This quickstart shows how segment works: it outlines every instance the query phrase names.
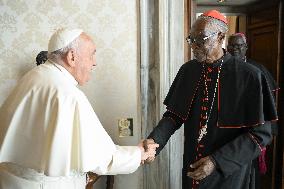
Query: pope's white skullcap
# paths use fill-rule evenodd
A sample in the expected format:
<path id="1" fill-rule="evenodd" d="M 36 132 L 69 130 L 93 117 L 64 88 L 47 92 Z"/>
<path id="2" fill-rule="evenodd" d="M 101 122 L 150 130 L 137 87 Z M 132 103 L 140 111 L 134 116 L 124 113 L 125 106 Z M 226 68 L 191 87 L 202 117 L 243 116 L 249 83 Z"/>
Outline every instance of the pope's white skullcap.
<path id="1" fill-rule="evenodd" d="M 84 31 L 80 29 L 76 29 L 60 28 L 62 29 L 58 29 L 51 37 L 49 41 L 48 48 L 48 52 L 50 53 L 65 47 L 67 46 L 79 36 L 79 35 Z"/>

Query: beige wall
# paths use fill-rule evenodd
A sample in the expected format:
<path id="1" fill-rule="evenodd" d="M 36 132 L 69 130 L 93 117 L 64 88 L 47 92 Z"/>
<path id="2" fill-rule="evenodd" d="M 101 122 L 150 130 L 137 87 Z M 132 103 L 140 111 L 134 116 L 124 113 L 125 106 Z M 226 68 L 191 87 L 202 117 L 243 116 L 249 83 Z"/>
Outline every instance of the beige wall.
<path id="1" fill-rule="evenodd" d="M 48 38 L 55 29 L 62 26 L 73 27 L 79 27 L 83 29 L 93 37 L 97 47 L 97 66 L 94 72 L 91 81 L 85 86 L 81 88 L 86 94 L 104 126 L 115 142 L 124 145 L 132 145 L 137 144 L 140 139 L 140 122 L 138 118 L 138 101 L 139 85 L 137 71 L 139 63 L 138 60 L 138 37 L 137 33 L 138 24 L 137 19 L 138 14 L 137 7 L 139 1 L 131 0 L 83 0 L 79 1 L 63 0 L 33 0 L 29 1 L 19 0 L 0 0 L 0 96 L 0 105 L 2 103 L 18 80 L 26 72 L 35 66 L 35 58 L 38 52 L 47 49 Z M 134 137 L 118 138 L 117 118 L 131 117 L 134 118 Z M 127 176 L 120 176 L 116 178 L 115 188 L 125 188 L 131 184 L 131 188 L 138 188 L 139 171 L 134 174 Z"/>
<path id="2" fill-rule="evenodd" d="M 227 34 L 230 35 L 234 34 L 235 32 L 236 34 L 237 28 L 237 16 L 228 16 L 226 17 L 228 21 L 228 30 Z"/>

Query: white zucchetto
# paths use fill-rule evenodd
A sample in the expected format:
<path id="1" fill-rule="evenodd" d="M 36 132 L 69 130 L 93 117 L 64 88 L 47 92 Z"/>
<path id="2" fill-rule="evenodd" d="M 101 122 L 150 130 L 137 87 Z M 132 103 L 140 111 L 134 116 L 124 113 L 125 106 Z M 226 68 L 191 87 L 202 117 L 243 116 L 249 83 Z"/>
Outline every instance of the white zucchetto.
<path id="1" fill-rule="evenodd" d="M 58 29 L 55 33 L 53 33 L 49 41 L 48 48 L 48 52 L 50 53 L 65 47 L 67 46 L 78 37 L 80 36 L 80 34 L 84 31 L 81 29 L 76 29 L 60 28 L 62 29 Z"/>

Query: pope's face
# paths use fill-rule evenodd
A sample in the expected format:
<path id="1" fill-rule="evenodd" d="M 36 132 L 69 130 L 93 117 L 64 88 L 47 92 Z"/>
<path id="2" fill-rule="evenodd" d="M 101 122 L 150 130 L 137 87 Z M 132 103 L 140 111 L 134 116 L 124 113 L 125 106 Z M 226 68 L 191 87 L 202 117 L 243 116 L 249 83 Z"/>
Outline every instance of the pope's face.
<path id="1" fill-rule="evenodd" d="M 75 77 L 77 81 L 80 85 L 83 85 L 90 80 L 92 68 L 93 69 L 95 65 L 96 67 L 96 58 L 95 60 L 96 47 L 94 43 L 90 37 L 85 34 L 83 34 L 79 37 L 81 37 L 81 41 L 79 42 L 79 46 L 77 54 L 78 56 L 77 63 L 76 61 Z"/>

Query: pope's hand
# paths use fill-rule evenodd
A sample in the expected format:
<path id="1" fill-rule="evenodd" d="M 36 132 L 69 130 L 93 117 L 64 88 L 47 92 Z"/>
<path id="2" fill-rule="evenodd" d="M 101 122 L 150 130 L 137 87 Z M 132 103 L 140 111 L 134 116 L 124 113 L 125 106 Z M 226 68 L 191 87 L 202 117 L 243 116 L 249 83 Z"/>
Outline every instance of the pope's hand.
<path id="1" fill-rule="evenodd" d="M 138 145 L 138 146 L 141 150 L 141 163 L 144 164 L 144 161 L 148 159 L 154 159 L 155 157 L 156 152 L 156 148 L 160 147 L 159 146 L 159 144 L 157 144 L 153 141 L 155 140 L 149 139 L 148 139 L 141 141 Z"/>
<path id="2" fill-rule="evenodd" d="M 156 148 L 160 147 L 159 146 L 158 143 L 157 145 L 153 139 L 146 139 L 148 140 L 144 140 L 143 144 L 145 149 L 146 149 L 150 151 L 151 150 L 155 150 L 155 153 L 156 154 Z M 155 156 L 156 155 L 153 156 L 151 156 L 147 158 L 145 162 L 147 163 L 151 163 L 152 162 L 155 160 Z"/>

